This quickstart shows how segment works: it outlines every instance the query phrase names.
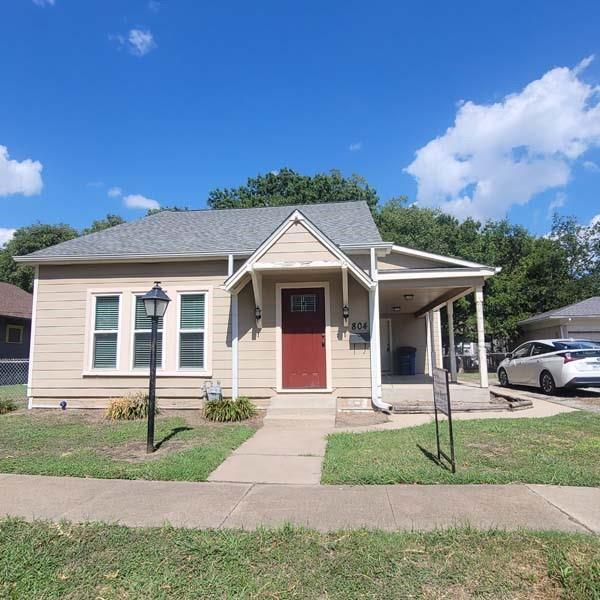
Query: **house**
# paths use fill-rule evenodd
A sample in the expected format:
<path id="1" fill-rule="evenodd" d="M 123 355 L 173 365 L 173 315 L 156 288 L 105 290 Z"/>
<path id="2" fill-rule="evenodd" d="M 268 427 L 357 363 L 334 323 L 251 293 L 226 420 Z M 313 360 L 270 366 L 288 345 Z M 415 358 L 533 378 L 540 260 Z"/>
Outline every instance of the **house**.
<path id="1" fill-rule="evenodd" d="M 0 359 L 27 359 L 30 351 L 30 338 L 33 295 L 14 285 L 4 282 L 0 282 Z"/>
<path id="2" fill-rule="evenodd" d="M 584 338 L 600 341 L 600 295 L 564 307 L 538 314 L 519 322 L 520 327 L 523 333 L 522 341 L 534 339 L 563 338 Z"/>
<path id="3" fill-rule="evenodd" d="M 396 348 L 415 347 L 414 375 L 395 379 L 401 381 L 427 378 L 434 365 L 441 365 L 441 308 L 447 306 L 452 337 L 452 302 L 467 294 L 475 292 L 479 340 L 484 340 L 483 285 L 497 270 L 492 267 L 402 247 L 382 240 L 366 202 L 337 203 L 222 210 L 165 211 L 17 258 L 19 262 L 35 266 L 34 325 L 29 389 L 30 407 L 53 407 L 65 398 L 69 406 L 102 407 L 112 397 L 147 388 L 150 326 L 139 298 L 158 280 L 172 301 L 159 325 L 157 396 L 162 407 L 201 407 L 203 385 L 210 380 L 221 382 L 225 396 L 248 396 L 264 407 L 274 395 L 301 393 L 337 398 L 338 408 L 389 408 L 382 400 L 382 385 L 396 376 Z M 480 364 L 486 365 L 485 345 L 480 343 Z M 481 372 L 481 385 L 487 388 L 487 370 Z"/>

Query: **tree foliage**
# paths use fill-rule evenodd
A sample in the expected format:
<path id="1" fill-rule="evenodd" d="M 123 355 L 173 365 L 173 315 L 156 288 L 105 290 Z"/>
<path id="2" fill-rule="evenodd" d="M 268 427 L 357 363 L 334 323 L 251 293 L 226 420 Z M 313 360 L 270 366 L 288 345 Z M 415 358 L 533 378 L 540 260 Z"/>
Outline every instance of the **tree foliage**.
<path id="1" fill-rule="evenodd" d="M 112 214 L 107 214 L 105 218 L 98 220 L 94 220 L 90 226 L 82 230 L 81 234 L 84 235 L 101 231 L 117 225 L 125 223 L 125 220 L 121 216 Z"/>
<path id="2" fill-rule="evenodd" d="M 376 206 L 378 198 L 374 189 L 369 186 L 365 179 L 358 175 L 344 177 L 338 170 L 312 175 L 302 175 L 289 168 L 283 168 L 278 171 L 256 176 L 248 179 L 246 184 L 236 188 L 215 189 L 209 193 L 207 205 L 212 209 L 258 207 L 347 201 L 352 200 L 365 200 L 372 209 Z"/>

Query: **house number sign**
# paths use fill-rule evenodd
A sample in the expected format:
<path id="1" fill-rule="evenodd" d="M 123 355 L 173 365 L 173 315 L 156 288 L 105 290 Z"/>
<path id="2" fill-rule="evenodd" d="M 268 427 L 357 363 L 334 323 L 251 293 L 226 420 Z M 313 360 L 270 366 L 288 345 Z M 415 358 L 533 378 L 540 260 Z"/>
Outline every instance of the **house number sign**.
<path id="1" fill-rule="evenodd" d="M 351 325 L 351 330 L 354 331 L 368 331 L 369 327 L 367 322 L 352 322 Z"/>

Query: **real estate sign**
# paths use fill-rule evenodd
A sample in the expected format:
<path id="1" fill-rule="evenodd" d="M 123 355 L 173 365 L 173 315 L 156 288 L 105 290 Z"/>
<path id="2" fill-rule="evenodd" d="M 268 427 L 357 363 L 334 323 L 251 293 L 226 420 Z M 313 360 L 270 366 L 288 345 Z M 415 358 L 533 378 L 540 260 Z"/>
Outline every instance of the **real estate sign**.
<path id="1" fill-rule="evenodd" d="M 437 457 L 440 462 L 442 458 L 450 463 L 452 473 L 456 473 L 456 467 L 453 436 L 452 421 L 452 415 L 448 371 L 440 368 L 433 368 L 433 391 L 437 448 Z M 449 435 L 450 457 L 441 449 L 440 438 L 440 425 L 439 412 L 447 416 Z"/>

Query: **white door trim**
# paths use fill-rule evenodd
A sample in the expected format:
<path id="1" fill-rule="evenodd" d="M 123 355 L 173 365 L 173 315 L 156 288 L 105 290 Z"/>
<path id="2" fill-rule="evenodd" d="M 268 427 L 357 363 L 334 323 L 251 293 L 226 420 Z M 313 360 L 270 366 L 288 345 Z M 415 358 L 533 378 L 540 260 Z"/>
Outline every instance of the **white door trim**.
<path id="1" fill-rule="evenodd" d="M 390 351 L 390 355 L 389 370 L 384 370 L 382 365 L 382 373 L 389 374 L 393 373 L 393 352 L 392 329 L 392 322 L 391 318 L 387 317 L 380 317 L 380 328 L 382 322 L 385 321 L 387 322 L 388 336 Z"/>
<path id="2" fill-rule="evenodd" d="M 332 393 L 331 339 L 330 308 L 330 297 L 329 282 L 293 282 L 291 283 L 277 283 L 275 287 L 276 296 L 275 300 L 276 310 L 276 392 L 281 393 Z M 325 324 L 326 358 L 326 387 L 315 389 L 297 389 L 283 388 L 282 383 L 282 329 L 281 324 L 282 318 L 281 301 L 283 289 L 292 289 L 294 288 L 323 288 L 325 300 Z"/>

